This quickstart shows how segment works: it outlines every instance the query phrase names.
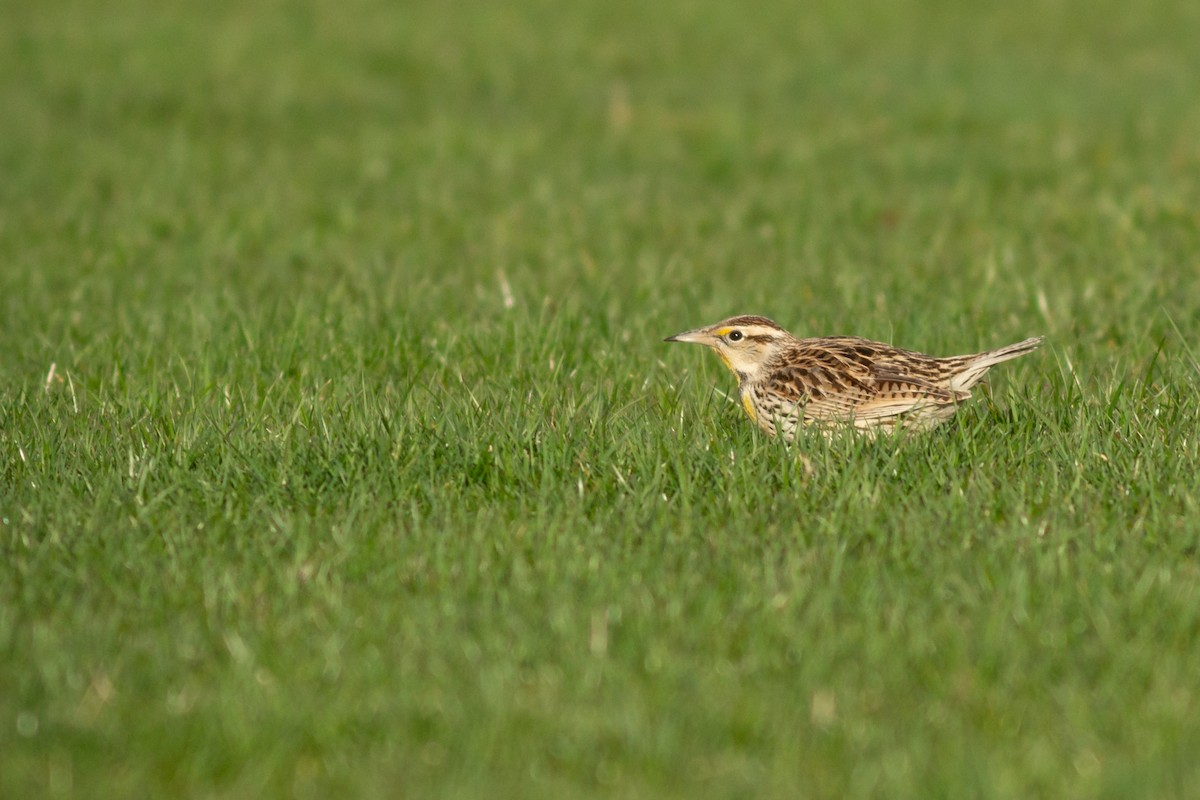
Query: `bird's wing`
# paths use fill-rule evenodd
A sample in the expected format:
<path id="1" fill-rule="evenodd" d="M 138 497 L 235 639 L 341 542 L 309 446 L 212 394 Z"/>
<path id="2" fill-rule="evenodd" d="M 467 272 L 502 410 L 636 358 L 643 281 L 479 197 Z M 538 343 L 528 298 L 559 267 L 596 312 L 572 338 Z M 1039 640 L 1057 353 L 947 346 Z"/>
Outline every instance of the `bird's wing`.
<path id="1" fill-rule="evenodd" d="M 924 378 L 895 372 L 887 364 L 840 359 L 836 350 L 824 349 L 808 358 L 793 356 L 791 365 L 777 371 L 768 383 L 767 391 L 804 407 L 804 417 L 815 422 L 844 421 L 871 421 L 882 422 L 923 408 L 953 404 L 968 395 L 937 386 Z"/>
<path id="2" fill-rule="evenodd" d="M 949 390 L 934 385 L 923 379 L 910 376 L 882 373 L 874 375 L 874 395 L 857 406 L 852 412 L 855 420 L 883 421 L 892 418 L 896 418 L 931 407 L 951 405 L 966 397 L 970 393 L 957 394 Z"/>

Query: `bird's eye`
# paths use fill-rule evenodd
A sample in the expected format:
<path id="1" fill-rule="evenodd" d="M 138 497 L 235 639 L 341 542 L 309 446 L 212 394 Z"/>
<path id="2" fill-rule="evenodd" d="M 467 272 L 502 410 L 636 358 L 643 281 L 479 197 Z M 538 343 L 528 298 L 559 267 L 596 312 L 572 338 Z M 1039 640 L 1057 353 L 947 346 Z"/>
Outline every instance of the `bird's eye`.
<path id="1" fill-rule="evenodd" d="M 743 335 L 741 331 L 735 330 L 726 335 L 729 342 L 737 342 L 743 339 Z"/>

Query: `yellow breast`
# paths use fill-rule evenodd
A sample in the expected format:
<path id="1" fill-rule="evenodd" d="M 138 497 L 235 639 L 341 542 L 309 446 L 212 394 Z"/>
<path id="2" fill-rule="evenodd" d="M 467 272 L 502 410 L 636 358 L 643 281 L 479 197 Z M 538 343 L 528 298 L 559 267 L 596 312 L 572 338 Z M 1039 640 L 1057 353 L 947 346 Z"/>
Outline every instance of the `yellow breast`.
<path id="1" fill-rule="evenodd" d="M 746 412 L 752 421 L 758 422 L 758 415 L 750 390 L 743 389 L 741 392 L 741 402 Z"/>

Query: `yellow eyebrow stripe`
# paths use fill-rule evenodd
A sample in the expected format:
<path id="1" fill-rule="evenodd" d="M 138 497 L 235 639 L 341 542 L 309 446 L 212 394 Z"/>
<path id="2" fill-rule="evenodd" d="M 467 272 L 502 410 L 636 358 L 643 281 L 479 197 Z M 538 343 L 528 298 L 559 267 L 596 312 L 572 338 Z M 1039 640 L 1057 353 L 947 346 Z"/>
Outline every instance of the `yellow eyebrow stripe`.
<path id="1" fill-rule="evenodd" d="M 728 333 L 734 329 L 731 327 L 724 327 L 715 331 L 715 335 L 722 337 L 728 334 Z"/>

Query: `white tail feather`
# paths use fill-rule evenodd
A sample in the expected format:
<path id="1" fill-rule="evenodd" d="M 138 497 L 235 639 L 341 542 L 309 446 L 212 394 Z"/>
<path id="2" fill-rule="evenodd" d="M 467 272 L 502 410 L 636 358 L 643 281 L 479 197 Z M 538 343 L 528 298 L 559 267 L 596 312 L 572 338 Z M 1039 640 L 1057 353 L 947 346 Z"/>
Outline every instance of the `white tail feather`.
<path id="1" fill-rule="evenodd" d="M 965 365 L 963 370 L 949 379 L 947 387 L 956 391 L 967 391 L 981 380 L 990 368 L 996 364 L 1022 356 L 1038 348 L 1044 340 L 1042 336 L 1030 338 L 1011 345 L 965 358 Z"/>

